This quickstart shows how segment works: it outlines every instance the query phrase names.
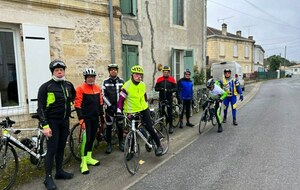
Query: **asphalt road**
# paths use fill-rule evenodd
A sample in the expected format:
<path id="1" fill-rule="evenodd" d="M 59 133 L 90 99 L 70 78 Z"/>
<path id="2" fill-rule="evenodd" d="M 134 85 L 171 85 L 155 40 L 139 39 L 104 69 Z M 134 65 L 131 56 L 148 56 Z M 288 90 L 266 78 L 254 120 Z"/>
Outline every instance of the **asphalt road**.
<path id="1" fill-rule="evenodd" d="M 187 168 L 196 168 L 193 164 L 194 161 L 205 161 L 205 159 L 210 159 L 205 163 L 209 163 L 213 160 L 217 159 L 217 157 L 211 158 L 208 156 L 214 152 L 208 147 L 212 146 L 215 147 L 217 142 L 215 139 L 223 138 L 228 134 L 232 127 L 230 124 L 225 128 L 224 133 L 220 135 L 216 133 L 216 128 L 213 128 L 210 132 L 200 136 L 198 132 L 198 127 L 191 128 L 186 126 L 182 129 L 176 128 L 174 132 L 170 137 L 170 148 L 167 154 L 161 157 L 156 157 L 153 152 L 150 153 L 146 152 L 142 145 L 142 149 L 141 159 L 145 162 L 140 167 L 139 171 L 135 176 L 131 176 L 127 171 L 123 163 L 123 154 L 115 146 L 113 153 L 109 155 L 105 154 L 103 149 L 99 151 L 93 156 L 101 161 L 101 165 L 98 167 L 89 167 L 90 171 L 90 175 L 81 175 L 79 169 L 79 163 L 74 161 L 65 168 L 66 170 L 74 173 L 75 177 L 71 180 L 64 181 L 60 180 L 54 180 L 60 190 L 68 189 L 76 190 L 93 189 L 110 190 L 129 189 L 127 188 L 138 189 L 153 189 L 153 186 L 146 184 L 148 180 L 152 181 L 152 176 L 160 181 L 160 182 L 152 182 L 159 185 L 158 189 L 182 189 L 181 186 L 190 178 L 194 178 L 198 181 L 197 175 L 203 175 L 207 172 L 202 172 L 198 171 L 199 174 L 195 175 L 187 173 L 184 169 Z M 22 190 L 35 189 L 45 189 L 43 183 L 43 176 L 19 186 L 15 186 L 14 189 Z M 245 100 L 241 103 L 239 101 L 239 107 L 245 106 L 251 99 L 259 89 L 260 83 L 246 85 Z M 174 179 L 169 170 L 173 170 L 173 166 L 176 172 L 182 173 L 182 178 Z M 198 124 L 200 112 L 199 114 L 194 114 L 191 120 L 194 124 Z M 196 151 L 201 153 L 201 155 L 189 155 L 188 150 L 191 150 L 191 153 Z M 206 182 L 212 181 L 208 175 Z M 173 182 L 178 182 L 176 186 L 172 186 Z M 182 165 L 182 163 L 189 163 L 189 166 Z M 167 174 L 163 174 L 163 170 L 168 171 Z M 208 167 L 205 167 L 200 170 L 206 170 Z M 169 176 L 166 180 L 164 176 Z M 161 181 L 164 185 L 160 186 Z M 239 127 L 242 127 L 242 122 Z M 226 142 L 219 142 L 222 143 L 226 144 Z M 197 149 L 193 148 L 195 145 Z M 177 160 L 181 162 L 174 162 Z M 198 165 L 200 163 L 194 162 Z M 205 166 L 208 164 L 205 164 L 201 166 Z M 194 144 L 200 141 L 198 144 Z M 35 172 L 34 170 L 29 172 Z"/>
<path id="2" fill-rule="evenodd" d="M 299 147 L 300 141 L 299 115 L 300 107 L 299 97 L 300 87 L 300 78 L 290 78 L 268 81 L 261 84 L 260 89 L 253 99 L 241 107 L 238 111 L 238 126 L 233 126 L 230 121 L 224 125 L 224 132 L 220 134 L 216 133 L 215 128 L 195 139 L 195 141 L 158 168 L 153 172 L 129 188 L 130 190 L 141 189 L 145 190 L 149 189 L 178 189 L 182 190 L 201 189 L 208 189 L 237 190 L 241 189 L 254 190 L 260 189 L 267 190 L 293 190 L 300 189 L 300 151 Z"/>

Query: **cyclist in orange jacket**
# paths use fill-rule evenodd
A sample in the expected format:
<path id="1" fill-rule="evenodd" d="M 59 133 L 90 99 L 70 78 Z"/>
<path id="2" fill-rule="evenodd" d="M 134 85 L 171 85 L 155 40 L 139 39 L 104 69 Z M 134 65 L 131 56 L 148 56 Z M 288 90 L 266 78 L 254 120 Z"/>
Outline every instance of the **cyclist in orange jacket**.
<path id="1" fill-rule="evenodd" d="M 89 172 L 88 165 L 92 165 L 94 166 L 101 165 L 99 161 L 92 158 L 92 153 L 93 145 L 99 125 L 100 120 L 99 119 L 99 115 L 101 120 L 103 119 L 103 107 L 102 92 L 99 86 L 95 84 L 95 80 L 96 74 L 95 70 L 92 68 L 86 68 L 83 73 L 85 79 L 84 83 L 76 88 L 75 107 L 78 117 L 80 121 L 79 122 L 81 126 L 85 131 L 83 134 L 82 139 L 83 139 L 81 148 L 82 160 L 80 167 L 82 174 L 88 174 Z"/>

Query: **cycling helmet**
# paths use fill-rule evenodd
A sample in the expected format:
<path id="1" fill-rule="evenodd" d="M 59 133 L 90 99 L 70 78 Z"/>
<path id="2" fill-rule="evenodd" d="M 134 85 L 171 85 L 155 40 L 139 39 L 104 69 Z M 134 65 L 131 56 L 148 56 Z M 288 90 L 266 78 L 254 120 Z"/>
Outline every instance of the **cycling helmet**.
<path id="1" fill-rule="evenodd" d="M 65 63 L 63 61 L 59 60 L 55 60 L 53 61 L 49 64 L 49 68 L 52 74 L 54 70 L 56 68 L 61 68 L 65 69 L 66 67 Z"/>
<path id="2" fill-rule="evenodd" d="M 93 68 L 85 68 L 85 70 L 83 72 L 83 76 L 96 76 L 96 72 L 95 71 Z"/>
<path id="3" fill-rule="evenodd" d="M 229 69 L 224 69 L 224 74 L 227 72 L 231 73 L 231 70 Z"/>
<path id="4" fill-rule="evenodd" d="M 168 66 L 164 66 L 162 70 L 163 71 L 171 71 L 171 68 Z"/>
<path id="5" fill-rule="evenodd" d="M 133 66 L 131 69 L 131 73 L 134 74 L 132 73 L 144 74 L 143 69 L 141 66 L 137 65 Z"/>
<path id="6" fill-rule="evenodd" d="M 187 73 L 191 74 L 191 71 L 188 69 L 187 68 L 184 72 L 184 74 L 188 74 Z"/>
<path id="7" fill-rule="evenodd" d="M 108 67 L 108 71 L 110 68 L 114 68 L 118 69 L 118 65 L 116 64 L 109 64 Z"/>
<path id="8" fill-rule="evenodd" d="M 208 80 L 206 84 L 206 87 L 209 88 L 213 87 L 215 83 L 214 79 L 212 78 Z"/>

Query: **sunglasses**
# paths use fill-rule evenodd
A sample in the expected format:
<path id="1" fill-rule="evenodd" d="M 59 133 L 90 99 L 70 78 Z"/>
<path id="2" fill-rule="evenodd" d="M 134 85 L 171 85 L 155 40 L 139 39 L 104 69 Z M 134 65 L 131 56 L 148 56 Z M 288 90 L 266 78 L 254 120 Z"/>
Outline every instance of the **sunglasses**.
<path id="1" fill-rule="evenodd" d="M 53 67 L 62 66 L 62 67 L 66 67 L 66 65 L 62 62 L 55 62 L 53 65 Z"/>

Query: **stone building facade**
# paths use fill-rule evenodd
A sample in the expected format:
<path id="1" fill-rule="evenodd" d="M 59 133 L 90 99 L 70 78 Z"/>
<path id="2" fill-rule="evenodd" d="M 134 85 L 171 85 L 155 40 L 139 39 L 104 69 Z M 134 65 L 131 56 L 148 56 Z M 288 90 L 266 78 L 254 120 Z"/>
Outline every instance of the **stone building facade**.
<path id="1" fill-rule="evenodd" d="M 83 82 L 82 72 L 85 67 L 92 67 L 96 69 L 97 75 L 97 83 L 101 85 L 103 79 L 108 77 L 107 66 L 111 61 L 112 46 L 110 32 L 109 1 L 105 0 L 0 0 L 0 5 L 0 96 L 0 118 L 10 116 L 20 121 L 25 121 L 29 119 L 29 113 L 36 112 L 36 99 L 39 86 L 43 83 L 50 79 L 49 64 L 51 60 L 58 59 L 64 60 L 67 66 L 66 74 L 66 78 L 76 86 Z M 112 0 L 113 7 L 114 49 L 115 60 L 120 63 L 122 58 L 121 39 L 121 14 L 119 10 L 119 0 Z M 8 94 L 15 94 L 14 98 Z"/>
<path id="2" fill-rule="evenodd" d="M 198 72 L 205 64 L 205 43 L 206 21 L 206 0 L 188 0 L 190 1 L 179 0 L 122 0 L 120 5 L 122 14 L 122 55 L 123 77 L 127 80 L 130 76 L 130 67 L 137 64 L 141 65 L 145 71 L 144 80 L 147 84 L 148 92 L 151 91 L 158 76 L 162 75 L 161 66 L 170 66 L 172 70 L 172 75 L 177 79 L 183 76 L 183 70 L 188 69 Z"/>
<path id="3" fill-rule="evenodd" d="M 242 37 L 241 31 L 237 31 L 235 35 L 227 32 L 227 26 L 224 22 L 222 25 L 222 31 L 211 27 L 207 27 L 207 55 L 209 58 L 209 64 L 216 62 L 233 61 L 240 63 L 242 67 L 243 73 L 249 73 L 253 72 L 254 66 L 253 68 L 254 62 L 254 46 L 255 42 L 252 36 L 247 37 L 249 38 Z"/>

